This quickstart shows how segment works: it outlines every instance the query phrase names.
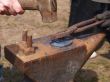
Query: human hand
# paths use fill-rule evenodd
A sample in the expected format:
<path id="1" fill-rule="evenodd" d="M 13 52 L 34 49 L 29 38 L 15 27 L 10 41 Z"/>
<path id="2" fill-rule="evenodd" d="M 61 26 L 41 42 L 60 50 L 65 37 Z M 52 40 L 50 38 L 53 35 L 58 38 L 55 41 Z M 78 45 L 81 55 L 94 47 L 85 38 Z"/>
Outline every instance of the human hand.
<path id="1" fill-rule="evenodd" d="M 19 0 L 0 0 L 0 14 L 5 15 L 3 14 L 9 15 L 13 15 L 22 14 L 24 11 L 18 1 Z"/>
<path id="2" fill-rule="evenodd" d="M 101 14 L 99 14 L 95 17 L 99 20 L 105 20 L 104 23 L 103 22 L 100 26 L 105 30 L 108 30 L 108 28 L 110 32 L 110 11 L 106 11 Z"/>

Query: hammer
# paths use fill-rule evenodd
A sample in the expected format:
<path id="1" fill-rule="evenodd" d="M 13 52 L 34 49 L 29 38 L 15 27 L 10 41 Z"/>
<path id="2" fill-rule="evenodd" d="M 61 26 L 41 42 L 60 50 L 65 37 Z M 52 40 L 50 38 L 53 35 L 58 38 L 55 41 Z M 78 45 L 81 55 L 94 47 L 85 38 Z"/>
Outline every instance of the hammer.
<path id="1" fill-rule="evenodd" d="M 42 18 L 42 21 L 46 23 L 50 23 L 56 21 L 57 19 L 57 4 L 56 0 L 18 0 L 24 10 L 39 10 L 41 14 Z"/>

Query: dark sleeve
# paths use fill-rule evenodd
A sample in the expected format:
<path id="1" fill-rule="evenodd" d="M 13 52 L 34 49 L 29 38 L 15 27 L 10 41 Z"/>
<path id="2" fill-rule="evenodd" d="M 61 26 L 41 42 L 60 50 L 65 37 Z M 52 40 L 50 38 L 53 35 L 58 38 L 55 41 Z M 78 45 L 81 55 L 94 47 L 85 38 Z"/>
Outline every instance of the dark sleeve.
<path id="1" fill-rule="evenodd" d="M 81 21 L 86 20 L 91 18 L 97 14 L 97 11 L 101 10 L 100 9 L 100 3 L 97 3 L 90 0 L 72 0 L 71 7 L 71 13 L 69 22 L 69 26 L 70 26 Z"/>

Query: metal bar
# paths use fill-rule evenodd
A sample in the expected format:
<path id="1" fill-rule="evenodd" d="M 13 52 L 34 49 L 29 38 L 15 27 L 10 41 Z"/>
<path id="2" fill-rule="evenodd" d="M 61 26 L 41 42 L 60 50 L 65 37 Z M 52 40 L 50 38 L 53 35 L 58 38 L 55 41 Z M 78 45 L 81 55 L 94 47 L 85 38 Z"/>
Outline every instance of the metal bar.
<path id="1" fill-rule="evenodd" d="M 70 28 L 67 30 L 54 34 L 50 36 L 52 40 L 53 39 L 56 39 L 64 37 L 70 35 L 70 33 L 71 33 L 78 29 L 76 26 L 72 26 L 75 28 Z"/>
<path id="2" fill-rule="evenodd" d="M 98 21 L 94 23 L 83 27 L 78 29 L 73 33 L 76 33 L 81 32 L 89 29 L 92 28 L 96 27 L 96 26 L 101 24 L 105 21 L 103 20 L 99 21 Z"/>
<path id="3" fill-rule="evenodd" d="M 97 22 L 95 21 L 97 20 L 95 16 L 94 18 L 84 21 L 81 22 L 76 24 L 77 27 L 79 28 L 92 23 Z"/>
<path id="4" fill-rule="evenodd" d="M 22 37 L 22 41 L 25 41 L 26 43 L 27 39 L 27 35 L 28 31 L 26 30 L 24 31 L 23 32 Z"/>
<path id="5" fill-rule="evenodd" d="M 27 38 L 27 46 L 28 48 L 32 48 L 32 35 L 29 35 Z"/>

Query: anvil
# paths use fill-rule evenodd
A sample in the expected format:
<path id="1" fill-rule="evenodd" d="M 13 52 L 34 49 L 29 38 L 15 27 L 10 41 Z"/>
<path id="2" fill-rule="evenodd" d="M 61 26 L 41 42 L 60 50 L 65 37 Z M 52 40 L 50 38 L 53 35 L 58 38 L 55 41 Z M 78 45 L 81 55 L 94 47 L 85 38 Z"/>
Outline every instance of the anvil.
<path id="1" fill-rule="evenodd" d="M 16 44 L 9 45 L 5 47 L 5 55 L 6 59 L 22 72 L 35 82 L 73 82 L 74 77 L 75 75 L 82 67 L 87 61 L 91 55 L 94 51 L 104 39 L 105 35 L 103 32 L 94 33 L 89 35 L 85 36 L 84 35 L 79 37 L 79 36 L 71 38 L 66 38 L 66 39 L 65 43 L 63 40 L 63 44 L 62 46 L 62 42 L 58 42 L 60 39 L 70 36 L 69 34 L 74 32 L 75 33 L 82 31 L 89 28 L 94 27 L 98 25 L 103 23 L 103 20 L 96 20 L 94 17 L 93 19 L 87 20 L 72 26 L 73 27 L 69 28 L 65 31 L 55 34 L 35 39 L 32 39 L 32 36 L 28 35 L 26 30 L 25 32 L 24 30 L 22 37 L 22 41 Z M 57 43 L 56 40 L 57 40 L 58 40 Z"/>
<path id="2" fill-rule="evenodd" d="M 27 75 L 27 76 L 33 80 L 33 82 L 68 82 L 73 81 L 75 75 L 86 62 L 89 58 L 93 52 L 102 40 L 104 39 L 105 35 L 106 34 L 100 33 L 98 34 L 92 35 L 91 37 L 83 39 L 74 39 L 72 40 L 72 44 L 68 46 L 59 48 L 60 47 L 55 47 L 50 44 L 51 41 L 49 37 L 45 37 L 37 39 L 33 44 L 33 48 L 34 46 L 36 48 L 34 53 L 26 54 L 24 54 L 20 48 L 19 44 L 15 44 L 9 45 L 5 47 L 5 56 L 8 61 L 9 61 L 22 72 Z"/>

